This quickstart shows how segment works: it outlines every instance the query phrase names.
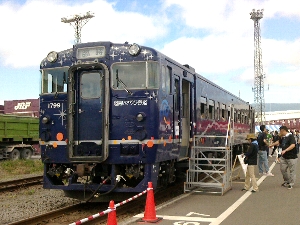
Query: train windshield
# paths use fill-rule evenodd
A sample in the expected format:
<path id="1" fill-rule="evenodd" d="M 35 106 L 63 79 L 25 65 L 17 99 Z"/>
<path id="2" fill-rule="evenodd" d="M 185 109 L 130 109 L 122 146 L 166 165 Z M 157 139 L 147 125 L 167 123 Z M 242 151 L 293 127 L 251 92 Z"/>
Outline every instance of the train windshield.
<path id="1" fill-rule="evenodd" d="M 68 67 L 64 67 L 66 68 L 45 69 L 41 70 L 41 92 L 42 94 L 49 93 L 66 92 L 67 90 L 67 81 Z"/>
<path id="2" fill-rule="evenodd" d="M 159 67 L 157 62 L 132 62 L 128 63 L 116 63 L 112 65 L 112 87 L 115 89 L 125 90 L 128 89 L 141 89 L 158 88 L 158 81 Z"/>

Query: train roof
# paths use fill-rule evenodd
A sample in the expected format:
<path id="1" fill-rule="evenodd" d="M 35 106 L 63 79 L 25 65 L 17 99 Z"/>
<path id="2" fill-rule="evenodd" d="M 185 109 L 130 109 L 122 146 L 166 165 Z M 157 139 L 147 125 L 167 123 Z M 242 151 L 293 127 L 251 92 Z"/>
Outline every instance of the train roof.
<path id="1" fill-rule="evenodd" d="M 245 103 L 249 103 L 237 96 L 225 89 L 213 82 L 206 78 L 200 74 L 196 72 L 194 68 L 187 64 L 181 64 L 169 57 L 161 53 L 159 53 L 167 59 L 165 60 L 167 60 L 175 65 L 180 65 L 182 69 L 184 69 L 188 71 L 189 73 L 194 74 L 200 79 L 204 81 L 221 90 L 225 92 L 235 98 Z"/>
<path id="2" fill-rule="evenodd" d="M 110 52 L 106 53 L 106 56 L 100 60 L 104 61 L 112 58 L 114 62 L 118 61 L 115 54 L 125 54 L 124 50 L 129 48 L 132 44 L 127 43 L 129 42 L 121 43 L 114 43 L 107 41 L 102 42 L 94 42 L 82 43 L 72 46 L 74 47 L 63 51 L 57 52 L 57 61 L 54 63 L 58 66 L 62 66 L 63 62 L 67 66 L 72 66 L 79 62 L 74 62 L 74 52 L 81 48 L 89 48 L 102 45 L 110 48 Z M 155 49 L 145 46 L 138 46 L 141 48 L 140 52 L 140 56 L 136 56 L 129 58 L 129 52 L 127 55 L 128 60 L 136 61 L 141 60 L 155 60 L 159 61 L 159 59 L 164 59 L 186 71 L 193 75 L 196 75 L 200 79 L 225 92 L 235 98 L 245 103 L 249 103 L 239 97 L 235 95 L 213 82 L 201 75 L 196 73 L 195 69 L 188 64 L 182 64 L 169 57 Z M 42 61 L 40 65 L 40 69 L 47 68 L 51 67 L 47 64 L 50 64 L 46 56 Z M 148 50 L 147 55 L 145 52 Z M 47 55 L 49 56 L 52 52 Z"/>

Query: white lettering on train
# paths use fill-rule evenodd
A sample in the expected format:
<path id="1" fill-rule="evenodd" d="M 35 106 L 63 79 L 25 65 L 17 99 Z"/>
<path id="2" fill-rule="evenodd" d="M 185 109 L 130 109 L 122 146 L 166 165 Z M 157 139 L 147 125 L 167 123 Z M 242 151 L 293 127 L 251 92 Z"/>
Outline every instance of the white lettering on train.
<path id="1" fill-rule="evenodd" d="M 147 100 L 129 100 L 127 101 L 114 101 L 114 106 L 122 106 L 129 105 L 133 106 L 138 105 L 147 105 Z"/>
<path id="2" fill-rule="evenodd" d="M 61 106 L 61 104 L 59 103 L 48 103 L 48 108 L 60 108 Z"/>

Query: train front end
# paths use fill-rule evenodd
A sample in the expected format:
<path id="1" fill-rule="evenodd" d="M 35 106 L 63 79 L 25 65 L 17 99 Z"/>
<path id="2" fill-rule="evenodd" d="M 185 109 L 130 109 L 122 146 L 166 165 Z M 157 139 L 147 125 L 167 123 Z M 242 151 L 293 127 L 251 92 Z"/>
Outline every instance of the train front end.
<path id="1" fill-rule="evenodd" d="M 44 164 L 44 188 L 64 190 L 67 196 L 88 201 L 105 201 L 109 193 L 114 193 L 116 199 L 118 194 L 125 193 L 139 192 L 146 189 L 149 181 L 152 181 L 155 188 L 159 174 L 159 162 L 157 152 L 158 146 L 155 142 L 158 138 L 159 115 L 158 102 L 158 89 L 159 65 L 156 52 L 150 49 L 141 49 L 139 45 L 119 44 L 113 44 L 109 42 L 100 42 L 74 45 L 73 49 L 57 53 L 51 51 L 41 64 L 42 88 L 40 99 L 40 141 L 42 157 Z"/>

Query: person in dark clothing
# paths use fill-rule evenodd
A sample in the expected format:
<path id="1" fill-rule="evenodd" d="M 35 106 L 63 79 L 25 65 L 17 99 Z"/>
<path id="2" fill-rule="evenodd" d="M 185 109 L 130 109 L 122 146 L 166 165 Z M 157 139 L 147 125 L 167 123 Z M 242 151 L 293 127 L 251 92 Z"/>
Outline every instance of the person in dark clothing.
<path id="1" fill-rule="evenodd" d="M 272 139 L 272 143 L 274 143 L 279 140 L 278 131 L 276 131 L 275 130 L 274 135 Z M 275 152 L 278 146 L 276 145 L 275 145 L 271 154 L 272 157 L 274 153 Z"/>
<path id="2" fill-rule="evenodd" d="M 279 132 L 278 139 L 275 143 L 274 141 L 273 144 L 277 144 L 273 147 L 277 146 L 277 156 L 275 160 L 275 163 L 280 163 L 281 154 L 282 150 L 282 145 L 279 143 L 282 143 L 282 140 L 281 139 L 285 137 L 282 137 L 280 133 Z"/>
<path id="3" fill-rule="evenodd" d="M 296 149 L 298 155 L 299 152 L 299 147 L 300 139 L 299 130 L 295 130 L 295 135 L 294 135 L 296 143 Z"/>
<path id="4" fill-rule="evenodd" d="M 253 188 L 251 192 L 255 193 L 256 192 L 258 191 L 258 188 L 256 179 L 254 171 L 255 167 L 257 164 L 257 155 L 259 146 L 258 145 L 255 134 L 251 133 L 252 134 L 248 134 L 246 140 L 248 140 L 250 145 L 249 146 L 248 151 L 243 155 L 248 158 L 248 163 L 246 175 L 245 179 L 244 188 L 243 187 L 242 191 L 248 191 L 250 188 L 250 178 L 252 183 Z"/>
<path id="5" fill-rule="evenodd" d="M 286 126 L 281 126 L 280 129 L 280 136 L 281 136 L 280 140 L 269 146 L 271 147 L 278 144 L 282 147 L 281 158 L 280 168 L 283 176 L 284 182 L 282 185 L 284 187 L 288 187 L 288 189 L 292 189 L 294 184 L 295 184 L 296 175 L 297 157 L 298 159 L 296 148 L 296 142 L 294 137 L 295 136 L 290 133 L 289 132 Z"/>
<path id="6" fill-rule="evenodd" d="M 265 125 L 261 125 L 260 127 L 261 133 L 260 132 L 257 139 L 259 147 L 258 156 L 258 161 L 259 175 L 274 176 L 269 170 L 268 161 L 268 157 L 269 145 L 267 135 L 267 130 Z M 263 167 L 264 165 L 265 172 L 263 171 Z"/>

